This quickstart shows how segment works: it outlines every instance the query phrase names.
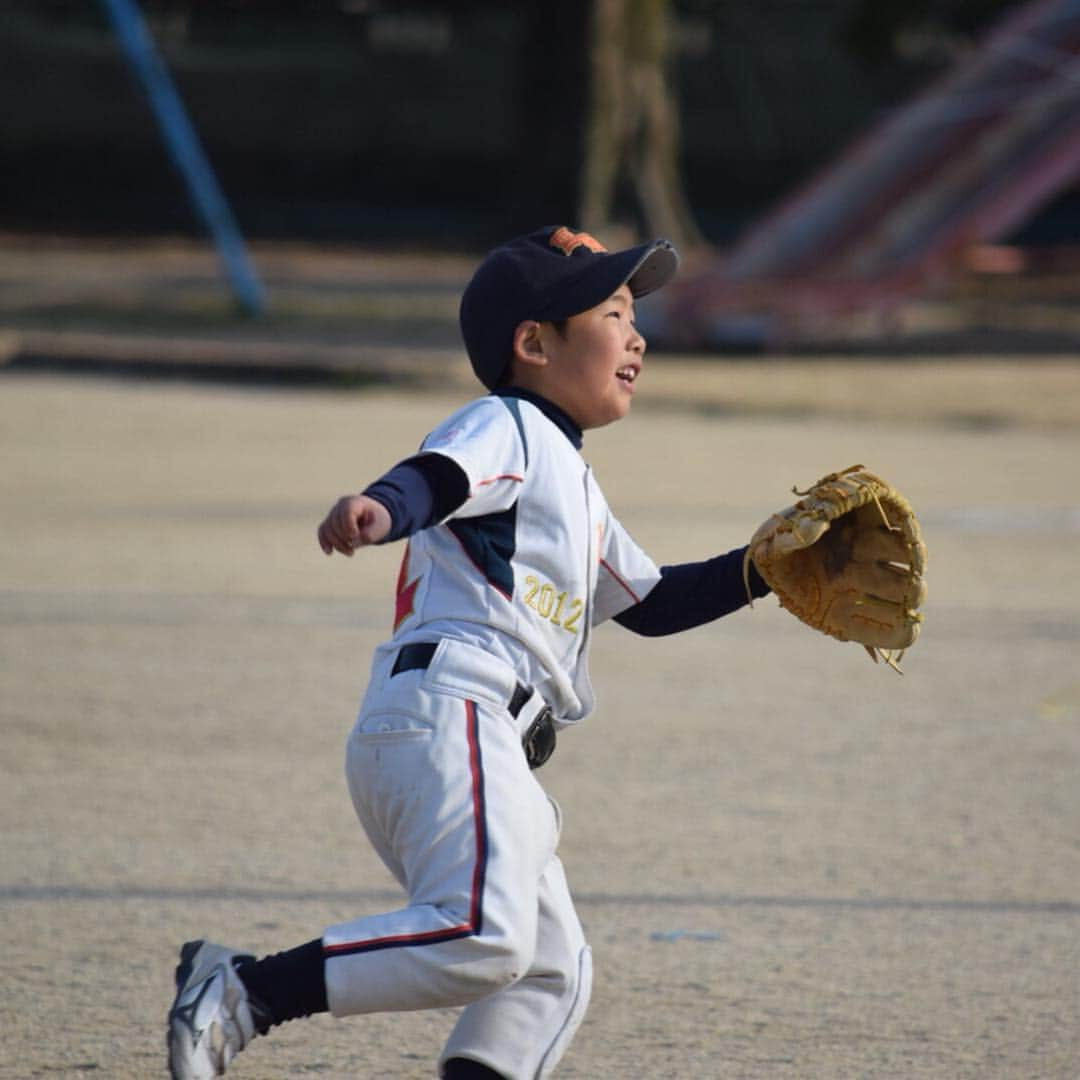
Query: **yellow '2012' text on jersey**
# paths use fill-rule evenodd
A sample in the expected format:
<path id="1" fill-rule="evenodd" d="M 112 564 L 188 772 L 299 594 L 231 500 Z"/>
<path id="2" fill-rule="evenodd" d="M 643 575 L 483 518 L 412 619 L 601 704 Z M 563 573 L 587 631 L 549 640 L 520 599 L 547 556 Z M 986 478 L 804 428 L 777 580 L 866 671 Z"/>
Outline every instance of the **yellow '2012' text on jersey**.
<path id="1" fill-rule="evenodd" d="M 522 598 L 524 603 L 554 625 L 570 633 L 578 634 L 580 621 L 585 609 L 585 601 L 580 598 L 570 599 L 567 590 L 560 591 L 549 582 L 543 582 L 533 574 L 525 577 L 526 588 Z"/>

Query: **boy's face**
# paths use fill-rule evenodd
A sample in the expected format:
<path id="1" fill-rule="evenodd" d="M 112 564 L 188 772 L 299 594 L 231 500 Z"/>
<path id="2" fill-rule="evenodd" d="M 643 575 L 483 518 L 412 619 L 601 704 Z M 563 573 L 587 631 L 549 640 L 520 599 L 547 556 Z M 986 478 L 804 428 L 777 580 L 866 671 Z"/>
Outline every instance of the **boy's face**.
<path id="1" fill-rule="evenodd" d="M 546 362 L 534 372 L 533 388 L 564 409 L 583 430 L 602 426 L 625 416 L 629 411 L 646 344 L 634 325 L 634 302 L 629 287 L 624 284 L 607 300 L 595 307 L 568 319 L 561 333 L 552 323 L 542 323 L 537 331 Z"/>

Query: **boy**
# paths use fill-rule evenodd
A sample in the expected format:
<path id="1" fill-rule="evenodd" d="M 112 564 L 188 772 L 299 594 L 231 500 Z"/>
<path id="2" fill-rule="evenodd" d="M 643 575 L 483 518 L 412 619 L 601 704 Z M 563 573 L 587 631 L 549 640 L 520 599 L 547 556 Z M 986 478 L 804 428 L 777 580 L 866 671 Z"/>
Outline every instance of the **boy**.
<path id="1" fill-rule="evenodd" d="M 584 1015 L 591 986 L 591 959 L 556 852 L 559 815 L 532 772 L 552 754 L 558 730 L 585 718 L 594 706 L 586 659 L 592 629 L 610 617 L 640 635 L 670 634 L 713 619 L 746 604 L 742 548 L 704 563 L 657 568 L 612 515 L 580 451 L 583 431 L 621 419 L 630 409 L 646 346 L 634 323 L 634 301 L 670 280 L 679 260 L 664 240 L 610 254 L 589 235 L 556 226 L 499 246 L 482 262 L 463 295 L 459 322 L 473 369 L 490 394 L 463 407 L 426 438 L 419 454 L 396 466 L 360 494 L 341 497 L 317 529 L 325 554 L 408 537 L 399 576 L 393 638 L 376 650 L 369 686 L 347 747 L 347 779 L 356 811 L 373 846 L 407 892 L 407 907 L 328 928 L 317 940 L 260 960 L 200 940 L 183 946 L 169 1025 L 170 1067 L 176 1080 L 221 1075 L 238 1050 L 277 1023 L 329 1009 L 335 1015 L 464 1005 L 439 1062 L 439 1075 L 449 1079 L 546 1077 L 556 1066 Z M 751 569 L 751 591 L 759 597 L 769 590 Z"/>

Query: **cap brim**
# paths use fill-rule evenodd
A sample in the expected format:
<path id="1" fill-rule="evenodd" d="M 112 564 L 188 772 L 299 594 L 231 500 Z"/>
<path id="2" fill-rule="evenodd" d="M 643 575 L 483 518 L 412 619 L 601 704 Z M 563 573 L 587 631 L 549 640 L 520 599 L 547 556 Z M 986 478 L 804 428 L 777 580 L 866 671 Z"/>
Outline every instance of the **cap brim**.
<path id="1" fill-rule="evenodd" d="M 628 285 L 633 296 L 638 298 L 658 289 L 673 277 L 679 265 L 679 258 L 673 245 L 665 240 L 659 240 L 617 252 L 611 253 L 583 268 L 582 272 L 572 280 L 561 282 L 560 296 L 535 314 L 536 319 L 564 319 L 580 313 L 602 303 L 624 284 Z"/>
<path id="2" fill-rule="evenodd" d="M 626 281 L 634 297 L 640 297 L 652 292 L 664 285 L 672 278 L 678 269 L 679 257 L 673 245 L 667 240 L 659 240 L 645 246 L 644 250 Z"/>

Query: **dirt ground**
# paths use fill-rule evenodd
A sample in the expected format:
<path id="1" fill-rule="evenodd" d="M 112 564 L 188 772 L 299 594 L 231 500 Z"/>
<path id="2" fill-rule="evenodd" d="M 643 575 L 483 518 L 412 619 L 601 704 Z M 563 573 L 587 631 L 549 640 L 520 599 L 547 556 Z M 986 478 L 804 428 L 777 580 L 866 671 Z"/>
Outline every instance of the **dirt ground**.
<path id="1" fill-rule="evenodd" d="M 543 777 L 565 812 L 562 854 L 596 958 L 593 1006 L 558 1075 L 567 1077 L 880 1078 L 1068 1078 L 1080 1075 L 1080 368 L 1060 362 L 926 364 L 886 402 L 850 408 L 838 387 L 882 385 L 895 366 L 849 361 L 798 365 L 804 385 L 778 364 L 697 366 L 680 389 L 678 365 L 656 366 L 631 419 L 588 437 L 585 448 L 618 515 L 660 563 L 693 559 L 738 546 L 795 484 L 859 461 L 899 483 L 922 515 L 930 554 L 925 632 L 898 675 L 800 626 L 771 600 L 679 637 L 647 641 L 607 627 L 594 642 L 598 713 L 564 739 Z M 399 551 L 388 546 L 348 561 L 322 557 L 313 530 L 328 504 L 406 454 L 463 393 L 233 387 L 8 372 L 0 376 L 0 725 L 0 949 L 0 1079 L 86 1074 L 136 1079 L 164 1075 L 164 1022 L 179 943 L 203 935 L 261 954 L 307 941 L 331 923 L 398 903 L 398 891 L 356 827 L 342 777 L 342 753 L 373 647 L 387 632 Z M 454 1015 L 441 1012 L 295 1022 L 244 1052 L 230 1076 L 427 1077 Z"/>

